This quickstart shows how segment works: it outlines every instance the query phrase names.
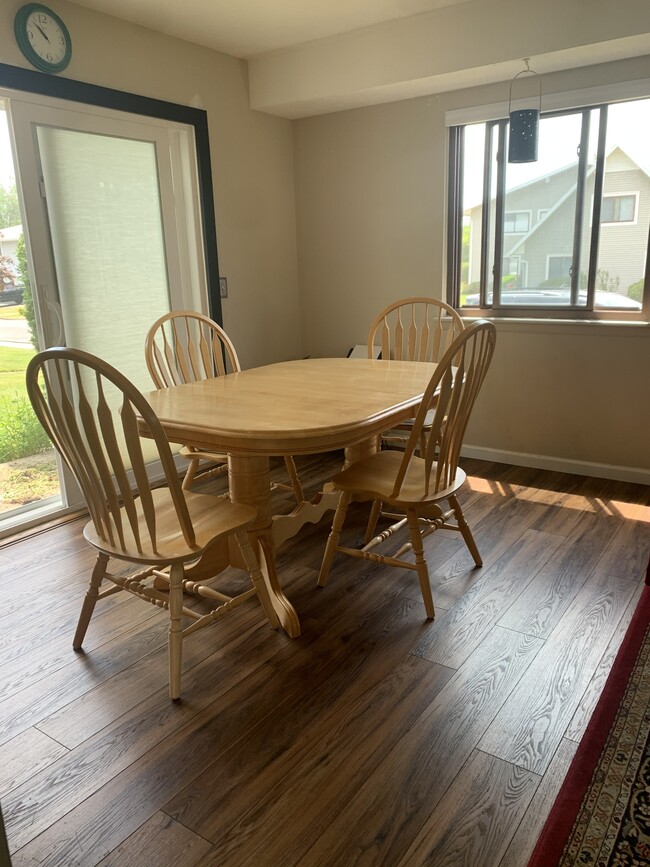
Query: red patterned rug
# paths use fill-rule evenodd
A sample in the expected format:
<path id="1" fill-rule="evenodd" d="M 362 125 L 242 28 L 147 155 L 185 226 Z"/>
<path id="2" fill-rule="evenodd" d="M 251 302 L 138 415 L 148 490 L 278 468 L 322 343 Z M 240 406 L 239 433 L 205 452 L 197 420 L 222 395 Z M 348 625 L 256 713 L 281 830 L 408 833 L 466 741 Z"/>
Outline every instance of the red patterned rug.
<path id="1" fill-rule="evenodd" d="M 647 867 L 650 863 L 650 586 L 645 586 L 600 699 L 527 867 L 575 867 L 580 864 L 595 867 Z M 650 584 L 650 563 L 646 577 L 646 585 Z"/>

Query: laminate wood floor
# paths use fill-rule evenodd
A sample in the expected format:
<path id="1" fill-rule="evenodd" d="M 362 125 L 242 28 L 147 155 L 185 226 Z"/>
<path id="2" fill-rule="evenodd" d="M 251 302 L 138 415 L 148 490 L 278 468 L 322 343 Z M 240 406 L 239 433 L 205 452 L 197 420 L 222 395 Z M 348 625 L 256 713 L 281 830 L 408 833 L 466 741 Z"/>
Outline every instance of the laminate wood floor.
<path id="1" fill-rule="evenodd" d="M 326 589 L 316 588 L 316 576 L 332 516 L 306 527 L 278 555 L 284 585 L 301 618 L 303 636 L 294 640 L 269 628 L 254 600 L 186 643 L 182 702 L 171 704 L 167 694 L 166 614 L 120 593 L 97 607 L 82 654 L 72 652 L 71 641 L 93 557 L 76 520 L 1 547 L 0 799 L 14 867 L 161 867 L 253 867 L 346 867 L 350 865 L 524 867 L 591 714 L 641 591 L 650 545 L 650 487 L 467 460 L 468 481 L 460 497 L 485 563 L 477 570 L 459 535 L 440 530 L 425 541 L 438 619 L 426 622 L 415 574 L 337 556 Z M 297 459 L 305 489 L 315 491 L 341 464 L 340 454 Z M 354 505 L 343 538 L 355 543 L 361 536 L 368 507 Z M 277 508 L 291 509 L 291 501 L 277 492 Z M 218 493 L 222 480 L 204 488 Z"/>

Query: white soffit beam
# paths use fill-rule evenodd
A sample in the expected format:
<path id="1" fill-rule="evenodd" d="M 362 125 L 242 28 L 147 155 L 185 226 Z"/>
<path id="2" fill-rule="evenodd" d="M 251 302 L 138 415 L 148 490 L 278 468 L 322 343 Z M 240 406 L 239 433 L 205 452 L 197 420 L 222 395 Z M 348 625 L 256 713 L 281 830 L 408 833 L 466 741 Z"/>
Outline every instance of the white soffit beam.
<path id="1" fill-rule="evenodd" d="M 536 72 L 544 73 L 649 54 L 650 50 L 650 3 L 646 0 L 628 0 L 619 4 L 587 3 L 576 0 L 473 0 L 469 2 L 256 56 L 248 59 L 251 108 L 290 119 L 508 80 L 523 68 L 522 57 L 529 57 Z"/>

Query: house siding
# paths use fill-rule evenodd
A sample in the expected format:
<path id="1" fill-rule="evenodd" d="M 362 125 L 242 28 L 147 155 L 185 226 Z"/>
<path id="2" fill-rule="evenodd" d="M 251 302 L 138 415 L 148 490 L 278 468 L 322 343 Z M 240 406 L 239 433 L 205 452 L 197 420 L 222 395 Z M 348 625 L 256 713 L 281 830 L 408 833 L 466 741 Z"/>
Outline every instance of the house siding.
<path id="1" fill-rule="evenodd" d="M 549 256 L 572 256 L 575 216 L 577 166 L 574 165 L 507 192 L 505 212 L 527 212 L 531 213 L 530 234 L 508 233 L 504 235 L 504 257 L 519 256 L 526 266 L 526 286 L 533 287 L 545 283 L 549 276 Z M 624 292 L 644 276 L 647 251 L 648 226 L 650 219 L 650 177 L 617 146 L 607 157 L 604 184 L 604 195 L 630 192 L 638 195 L 636 222 L 601 226 L 597 268 L 599 275 L 596 288 Z M 595 176 L 592 169 L 587 178 L 585 189 L 585 216 L 582 228 L 580 264 L 581 286 L 586 286 L 592 227 L 593 192 Z M 468 282 L 479 281 L 479 245 L 476 239 L 480 238 L 481 206 L 470 210 L 471 238 L 471 252 Z M 549 211 L 543 220 L 539 220 L 539 210 Z"/>

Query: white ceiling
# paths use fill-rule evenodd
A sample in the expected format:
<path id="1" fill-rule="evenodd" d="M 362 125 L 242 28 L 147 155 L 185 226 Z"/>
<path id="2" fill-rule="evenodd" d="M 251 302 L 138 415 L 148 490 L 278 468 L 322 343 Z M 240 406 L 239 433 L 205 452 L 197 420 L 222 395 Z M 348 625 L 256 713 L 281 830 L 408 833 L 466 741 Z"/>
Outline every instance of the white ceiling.
<path id="1" fill-rule="evenodd" d="M 257 54 L 351 31 L 371 25 L 408 17 L 446 6 L 459 5 L 467 0 L 183 0 L 74 0 L 77 4 L 241 58 L 249 58 Z"/>
<path id="2" fill-rule="evenodd" d="M 584 19 L 585 0 L 74 0 L 77 4 L 248 61 L 250 108 L 291 119 L 510 80 L 522 69 L 522 59 L 529 56 L 533 70 L 541 74 L 650 54 L 650 3 L 646 0 L 630 0 L 617 4 L 602 0 L 599 14 Z"/>

